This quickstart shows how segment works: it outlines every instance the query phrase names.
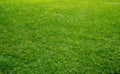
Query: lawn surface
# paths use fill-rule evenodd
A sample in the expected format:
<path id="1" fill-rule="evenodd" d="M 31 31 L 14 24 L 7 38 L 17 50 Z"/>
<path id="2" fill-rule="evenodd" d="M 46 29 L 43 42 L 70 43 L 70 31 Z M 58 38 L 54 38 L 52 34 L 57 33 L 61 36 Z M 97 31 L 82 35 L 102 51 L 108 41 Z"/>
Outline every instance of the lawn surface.
<path id="1" fill-rule="evenodd" d="M 0 0 L 0 74 L 120 74 L 120 0 Z"/>

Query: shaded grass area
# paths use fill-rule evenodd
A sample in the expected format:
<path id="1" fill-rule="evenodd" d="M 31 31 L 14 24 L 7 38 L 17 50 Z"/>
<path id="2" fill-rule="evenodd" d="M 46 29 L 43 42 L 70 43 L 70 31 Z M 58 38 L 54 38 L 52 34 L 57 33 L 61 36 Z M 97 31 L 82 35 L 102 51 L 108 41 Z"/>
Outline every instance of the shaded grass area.
<path id="1" fill-rule="evenodd" d="M 120 26 L 120 1 L 118 0 L 97 0 L 99 1 L 93 0 L 73 0 L 75 1 L 69 0 L 48 0 L 42 1 L 34 0 L 36 1 L 28 0 L 22 0 L 24 1 L 18 0 L 11 0 L 13 1 L 5 0 L 0 0 L 0 73 L 3 74 L 19 74 L 17 73 L 24 74 L 79 74 L 100 74 L 98 73 L 108 74 L 112 73 L 115 74 L 119 74 L 120 72 L 120 36 L 120 30 L 119 32 Z"/>

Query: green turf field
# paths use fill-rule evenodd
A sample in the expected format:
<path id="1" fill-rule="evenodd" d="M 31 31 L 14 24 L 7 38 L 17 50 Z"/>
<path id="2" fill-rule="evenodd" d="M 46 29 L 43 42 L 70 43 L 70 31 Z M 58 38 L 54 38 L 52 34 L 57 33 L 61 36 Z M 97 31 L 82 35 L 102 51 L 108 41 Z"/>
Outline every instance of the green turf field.
<path id="1" fill-rule="evenodd" d="M 120 0 L 0 0 L 0 74 L 120 74 Z"/>

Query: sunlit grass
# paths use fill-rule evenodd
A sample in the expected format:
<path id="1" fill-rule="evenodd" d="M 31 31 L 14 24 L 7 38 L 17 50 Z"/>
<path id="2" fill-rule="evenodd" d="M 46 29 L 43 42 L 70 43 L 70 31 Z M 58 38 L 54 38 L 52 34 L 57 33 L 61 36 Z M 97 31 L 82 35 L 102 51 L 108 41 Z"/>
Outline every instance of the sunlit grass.
<path id="1" fill-rule="evenodd" d="M 0 0 L 0 74 L 100 74 L 119 74 L 120 72 L 120 62 L 119 64 L 120 58 L 120 15 L 120 1 L 118 0 L 62 0 Z"/>

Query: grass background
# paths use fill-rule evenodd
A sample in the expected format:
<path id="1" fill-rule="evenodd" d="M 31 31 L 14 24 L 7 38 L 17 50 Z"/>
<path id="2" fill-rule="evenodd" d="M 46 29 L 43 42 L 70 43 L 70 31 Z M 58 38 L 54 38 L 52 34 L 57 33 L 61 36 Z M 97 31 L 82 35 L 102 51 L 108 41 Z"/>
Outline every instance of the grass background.
<path id="1" fill-rule="evenodd" d="M 120 1 L 118 0 L 0 0 L 0 74 L 120 74 Z"/>

